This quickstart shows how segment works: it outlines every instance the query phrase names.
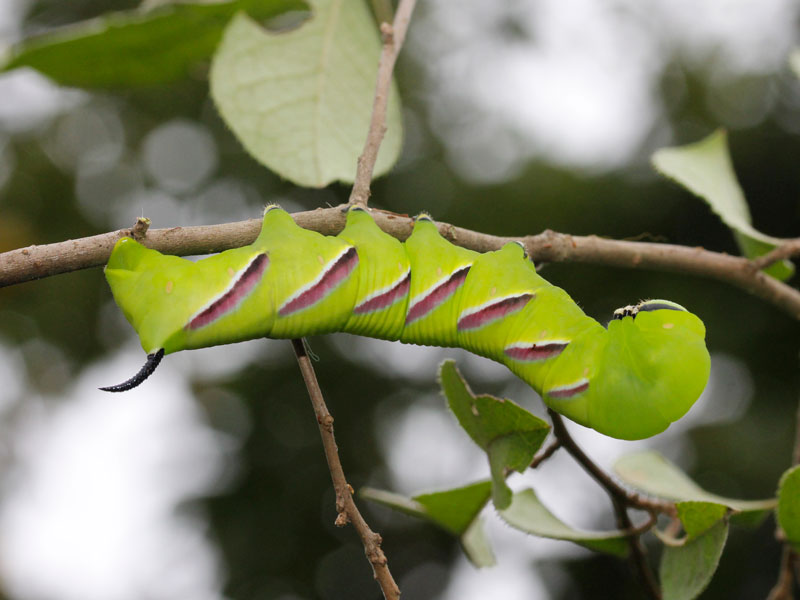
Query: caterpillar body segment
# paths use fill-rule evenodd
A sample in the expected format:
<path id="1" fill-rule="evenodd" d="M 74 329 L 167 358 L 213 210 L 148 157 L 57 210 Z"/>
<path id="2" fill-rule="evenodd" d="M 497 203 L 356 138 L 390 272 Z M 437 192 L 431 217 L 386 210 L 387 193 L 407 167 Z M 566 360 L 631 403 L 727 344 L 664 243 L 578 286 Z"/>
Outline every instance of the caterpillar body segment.
<path id="1" fill-rule="evenodd" d="M 441 237 L 434 223 L 426 214 L 417 218 L 413 232 L 404 244 L 411 266 L 411 283 L 408 309 L 400 341 L 407 343 L 453 347 L 458 345 L 457 332 L 454 326 L 458 316 L 467 279 L 474 263 L 481 257 L 479 253 L 452 245 Z"/>
<path id="2" fill-rule="evenodd" d="M 358 286 L 352 312 L 344 327 L 345 332 L 390 340 L 398 340 L 403 333 L 408 306 L 411 278 L 411 264 L 404 244 L 380 230 L 366 210 L 355 206 L 348 213 L 346 227 L 337 237 L 357 248 L 359 257 Z"/>
<path id="3" fill-rule="evenodd" d="M 428 215 L 417 218 L 412 234 L 403 244 L 380 230 L 368 212 L 359 206 L 348 209 L 346 228 L 335 238 L 299 228 L 288 213 L 272 205 L 266 210 L 261 233 L 253 244 L 193 262 L 152 251 L 128 238 L 118 241 L 105 272 L 116 300 L 149 355 L 241 341 L 258 337 L 293 338 L 339 331 L 415 344 L 461 347 L 501 363 L 539 392 L 547 405 L 570 419 L 616 438 L 638 439 L 657 434 L 685 414 L 706 386 L 710 360 L 704 341 L 705 329 L 699 318 L 671 301 L 652 300 L 618 310 L 607 328 L 585 315 L 566 292 L 541 278 L 519 244 L 511 243 L 497 251 L 481 254 L 455 246 L 443 239 Z M 109 391 L 131 389 L 153 371 L 149 368 Z"/>
<path id="4" fill-rule="evenodd" d="M 289 338 L 342 331 L 352 312 L 359 281 L 359 256 L 354 246 L 336 237 L 329 237 L 297 227 L 290 215 L 277 207 L 269 207 L 265 214 L 262 230 L 255 243 L 268 250 L 273 267 L 266 274 L 262 285 L 273 294 L 276 311 L 272 325 L 267 331 L 259 331 L 257 337 Z"/>

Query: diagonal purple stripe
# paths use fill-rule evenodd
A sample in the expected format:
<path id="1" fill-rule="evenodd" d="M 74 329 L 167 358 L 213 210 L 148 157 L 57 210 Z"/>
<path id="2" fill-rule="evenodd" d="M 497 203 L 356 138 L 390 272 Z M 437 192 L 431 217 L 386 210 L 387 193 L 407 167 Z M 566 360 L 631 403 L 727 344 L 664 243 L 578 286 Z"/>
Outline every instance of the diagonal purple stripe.
<path id="1" fill-rule="evenodd" d="M 410 309 L 406 318 L 406 326 L 417 320 L 425 316 L 442 304 L 453 295 L 464 282 L 471 267 L 471 264 L 456 271 L 444 282 L 436 287 Z"/>
<path id="2" fill-rule="evenodd" d="M 282 307 L 279 311 L 280 316 L 287 316 L 316 304 L 332 293 L 337 286 L 349 276 L 358 264 L 358 255 L 355 247 L 350 247 L 345 253 L 341 255 L 322 277 L 318 283 Z"/>
<path id="3" fill-rule="evenodd" d="M 242 299 L 252 291 L 262 276 L 269 262 L 267 254 L 263 253 L 256 256 L 230 290 L 197 315 L 184 327 L 189 330 L 195 330 L 210 324 L 236 308 Z"/>

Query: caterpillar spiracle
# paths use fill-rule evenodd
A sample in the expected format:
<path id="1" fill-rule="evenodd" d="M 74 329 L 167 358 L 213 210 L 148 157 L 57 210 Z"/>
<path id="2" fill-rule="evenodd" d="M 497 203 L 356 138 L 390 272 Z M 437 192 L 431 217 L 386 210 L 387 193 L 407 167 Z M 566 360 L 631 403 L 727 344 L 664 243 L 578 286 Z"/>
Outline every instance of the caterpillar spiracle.
<path id="1" fill-rule="evenodd" d="M 702 320 L 679 305 L 665 300 L 651 300 L 617 310 L 607 328 L 584 314 L 567 293 L 539 276 L 521 244 L 511 242 L 499 250 L 482 254 L 453 245 L 441 237 L 429 215 L 417 216 L 411 236 L 403 244 L 381 230 L 364 207 L 350 206 L 345 227 L 335 238 L 300 228 L 286 211 L 271 205 L 265 211 L 261 233 L 253 244 L 194 261 L 161 254 L 125 237 L 117 243 L 104 272 L 115 299 L 138 334 L 148 358 L 144 368 L 127 382 L 103 389 L 116 392 L 133 388 L 150 375 L 164 355 L 178 351 L 230 343 L 261 337 L 293 338 L 339 331 L 407 343 L 462 348 L 501 363 L 534 388 L 549 407 L 572 420 L 618 439 L 640 439 L 659 433 L 687 412 L 706 386 L 710 365 Z"/>

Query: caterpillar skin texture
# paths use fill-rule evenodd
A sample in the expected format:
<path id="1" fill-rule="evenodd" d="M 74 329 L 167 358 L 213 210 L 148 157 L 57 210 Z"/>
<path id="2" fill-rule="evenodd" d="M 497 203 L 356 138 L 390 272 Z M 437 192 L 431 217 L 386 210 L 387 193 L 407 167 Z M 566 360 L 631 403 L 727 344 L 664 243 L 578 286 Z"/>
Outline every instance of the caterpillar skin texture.
<path id="1" fill-rule="evenodd" d="M 702 392 L 709 376 L 710 358 L 704 342 L 705 328 L 700 319 L 677 304 L 656 299 L 618 310 L 607 329 L 581 311 L 566 292 L 540 277 L 520 244 L 510 243 L 497 251 L 481 254 L 452 245 L 441 237 L 433 221 L 426 214 L 417 218 L 412 235 L 403 243 L 382 232 L 367 211 L 357 206 L 348 210 L 346 227 L 336 238 L 299 228 L 288 213 L 272 205 L 265 212 L 262 231 L 253 244 L 193 262 L 148 249 L 128 237 L 116 244 L 105 272 L 116 302 L 137 332 L 151 363 L 156 354 L 236 342 L 260 337 L 293 338 L 340 331 L 407 343 L 463 348 L 503 364 L 538 391 L 549 408 L 611 437 L 636 440 L 658 434 L 686 413 Z M 139 373 L 132 381 L 132 388 L 143 380 Z M 128 389 L 125 383 L 111 390 Z"/>

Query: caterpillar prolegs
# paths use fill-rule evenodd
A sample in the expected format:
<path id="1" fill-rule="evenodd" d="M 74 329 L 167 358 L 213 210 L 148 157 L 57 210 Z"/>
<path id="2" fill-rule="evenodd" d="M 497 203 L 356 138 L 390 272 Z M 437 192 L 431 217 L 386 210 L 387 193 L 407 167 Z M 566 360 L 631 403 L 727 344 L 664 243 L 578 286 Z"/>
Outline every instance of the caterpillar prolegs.
<path id="1" fill-rule="evenodd" d="M 705 328 L 700 319 L 677 304 L 664 300 L 651 300 L 617 310 L 607 329 L 581 311 L 567 293 L 539 276 L 521 244 L 509 243 L 499 250 L 482 254 L 447 243 L 427 214 L 417 217 L 412 234 L 403 244 L 380 230 L 367 210 L 354 205 L 348 209 L 346 227 L 336 238 L 300 228 L 286 212 L 273 205 L 266 209 L 261 233 L 253 244 L 193 262 L 148 249 L 129 238 L 119 240 L 104 271 L 116 301 L 138 334 L 149 361 L 130 381 L 105 389 L 118 392 L 136 386 L 149 376 L 164 354 L 262 337 L 293 338 L 340 331 L 415 344 L 460 347 L 503 364 L 540 393 L 545 403 L 564 416 L 614 438 L 639 439 L 659 433 L 685 414 L 699 396 L 708 380 L 710 361 L 704 340 Z"/>

